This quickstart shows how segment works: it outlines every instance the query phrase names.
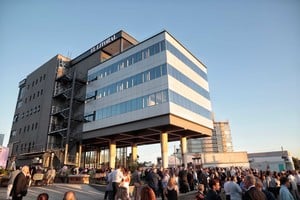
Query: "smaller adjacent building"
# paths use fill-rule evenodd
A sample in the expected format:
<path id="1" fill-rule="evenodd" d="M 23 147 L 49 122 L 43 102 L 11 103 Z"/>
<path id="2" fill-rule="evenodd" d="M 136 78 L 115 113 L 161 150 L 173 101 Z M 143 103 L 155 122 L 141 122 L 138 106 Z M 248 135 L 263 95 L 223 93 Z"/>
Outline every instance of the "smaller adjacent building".
<path id="1" fill-rule="evenodd" d="M 187 158 L 187 163 L 188 163 L 196 167 L 200 166 L 204 168 L 211 167 L 218 167 L 227 168 L 233 166 L 237 166 L 245 168 L 249 168 L 250 167 L 248 159 L 247 152 L 225 152 L 221 153 L 188 153 Z M 181 165 L 181 155 L 173 155 L 169 157 L 169 166 L 171 167 Z"/>
<path id="2" fill-rule="evenodd" d="M 0 145 L 0 169 L 2 168 L 6 168 L 8 156 L 9 150 L 9 148 L 5 147 L 4 147 Z"/>
<path id="3" fill-rule="evenodd" d="M 193 153 L 216 153 L 233 152 L 233 148 L 230 125 L 228 121 L 223 121 L 219 122 L 213 121 L 213 124 L 214 128 L 212 132 L 212 136 L 210 137 L 206 137 L 193 139 L 189 139 L 188 142 L 188 152 Z"/>
<path id="4" fill-rule="evenodd" d="M 272 152 L 268 152 L 252 153 L 248 153 L 248 156 L 251 169 L 252 168 L 265 171 L 267 170 L 281 172 L 279 171 L 293 170 L 295 169 L 291 154 L 287 151 L 274 151 Z"/>
<path id="5" fill-rule="evenodd" d="M 232 143 L 231 130 L 228 121 L 223 121 L 219 122 L 213 121 L 214 128 L 211 137 L 207 137 L 192 139 L 188 139 L 188 151 L 187 162 L 196 166 L 209 167 L 224 167 L 239 166 L 247 168 L 249 167 L 247 152 L 233 152 L 233 147 Z M 173 155 L 169 157 L 170 166 L 179 165 L 181 162 L 181 152 L 178 152 Z"/>

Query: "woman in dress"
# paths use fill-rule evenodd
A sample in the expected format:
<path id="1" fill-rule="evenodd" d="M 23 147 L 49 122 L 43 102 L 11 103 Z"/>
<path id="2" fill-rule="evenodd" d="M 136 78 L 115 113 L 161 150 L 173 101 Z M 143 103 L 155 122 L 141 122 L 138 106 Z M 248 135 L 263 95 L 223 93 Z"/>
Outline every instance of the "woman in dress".
<path id="1" fill-rule="evenodd" d="M 131 176 L 130 171 L 125 168 L 123 172 L 124 176 L 124 178 L 120 184 L 118 194 L 117 193 L 118 198 L 122 199 L 123 200 L 129 200 L 130 198 L 129 190 L 129 186 L 131 178 L 130 178 Z"/>

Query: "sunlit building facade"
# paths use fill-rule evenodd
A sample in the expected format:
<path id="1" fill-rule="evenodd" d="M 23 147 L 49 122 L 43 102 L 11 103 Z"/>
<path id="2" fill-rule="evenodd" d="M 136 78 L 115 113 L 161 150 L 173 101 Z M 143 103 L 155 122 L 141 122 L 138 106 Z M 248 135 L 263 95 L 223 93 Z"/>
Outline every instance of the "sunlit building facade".
<path id="1" fill-rule="evenodd" d="M 61 164 L 88 166 L 96 167 L 107 163 L 114 168 L 116 160 L 123 160 L 127 150 L 119 151 L 123 148 L 131 148 L 132 161 L 136 161 L 137 153 L 137 146 L 148 144 L 161 143 L 163 165 L 167 167 L 168 141 L 181 141 L 181 150 L 183 157 L 187 151 L 186 140 L 191 138 L 208 137 L 212 135 L 213 126 L 211 105 L 207 77 L 207 68 L 167 31 L 163 31 L 143 41 L 139 42 L 122 30 L 104 40 L 72 60 L 60 55 L 54 57 L 20 82 L 20 91 L 9 143 L 11 150 L 11 156 L 16 156 L 18 163 L 26 163 L 38 156 L 44 165 Z M 117 158 L 118 151 L 123 158 Z"/>
<path id="2" fill-rule="evenodd" d="M 216 153 L 233 152 L 233 147 L 231 133 L 230 127 L 228 121 L 224 122 L 215 122 L 214 120 L 213 125 L 214 123 L 214 128 L 211 137 L 192 139 L 188 140 L 188 151 L 191 153 Z"/>

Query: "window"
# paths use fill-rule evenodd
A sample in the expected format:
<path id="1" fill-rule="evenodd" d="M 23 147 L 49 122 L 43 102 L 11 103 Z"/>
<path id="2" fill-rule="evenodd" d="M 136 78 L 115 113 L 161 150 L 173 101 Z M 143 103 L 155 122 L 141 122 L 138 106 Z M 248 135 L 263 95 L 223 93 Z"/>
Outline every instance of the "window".
<path id="1" fill-rule="evenodd" d="M 147 106 L 152 106 L 156 104 L 155 101 L 155 94 L 152 94 L 148 96 L 148 102 Z"/>
<path id="2" fill-rule="evenodd" d="M 28 152 L 30 152 L 31 148 L 31 141 L 28 146 Z"/>
<path id="3" fill-rule="evenodd" d="M 89 122 L 90 121 L 99 120 L 110 117 L 125 113 L 130 112 L 148 107 L 153 106 L 164 103 L 168 101 L 168 90 L 163 90 L 152 94 L 140 97 L 124 102 L 114 105 L 109 106 L 95 111 L 95 118 L 90 118 L 94 115 L 90 113 L 85 115 L 85 119 Z"/>
<path id="4" fill-rule="evenodd" d="M 11 133 L 12 136 L 16 136 L 16 130 L 12 130 Z"/>
<path id="5" fill-rule="evenodd" d="M 156 104 L 162 104 L 163 100 L 162 102 L 162 93 L 160 92 L 156 94 Z"/>
<path id="6" fill-rule="evenodd" d="M 14 116 L 13 123 L 17 122 L 19 118 L 19 114 L 17 114 Z"/>
<path id="7" fill-rule="evenodd" d="M 104 77 L 118 71 L 130 66 L 142 60 L 161 52 L 161 51 L 165 51 L 165 41 L 161 41 L 132 55 L 131 55 L 124 59 L 116 63 L 114 63 L 111 65 L 92 74 L 88 75 L 88 82 L 90 82 Z"/>
<path id="8" fill-rule="evenodd" d="M 86 97 L 85 101 L 86 99 L 86 103 L 92 100 L 96 99 L 96 97 L 97 91 L 93 91 L 95 92 L 88 93 L 87 92 Z"/>

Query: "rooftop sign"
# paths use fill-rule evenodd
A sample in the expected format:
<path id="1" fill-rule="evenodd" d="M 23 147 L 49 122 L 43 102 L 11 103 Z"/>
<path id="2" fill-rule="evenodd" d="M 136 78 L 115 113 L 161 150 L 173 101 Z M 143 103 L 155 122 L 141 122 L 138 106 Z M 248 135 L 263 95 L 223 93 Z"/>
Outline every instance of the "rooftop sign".
<path id="1" fill-rule="evenodd" d="M 94 46 L 82 54 L 75 58 L 71 61 L 73 65 L 74 64 L 75 64 L 91 55 L 95 52 L 107 45 L 120 38 L 121 36 L 121 31 L 111 36 Z"/>

